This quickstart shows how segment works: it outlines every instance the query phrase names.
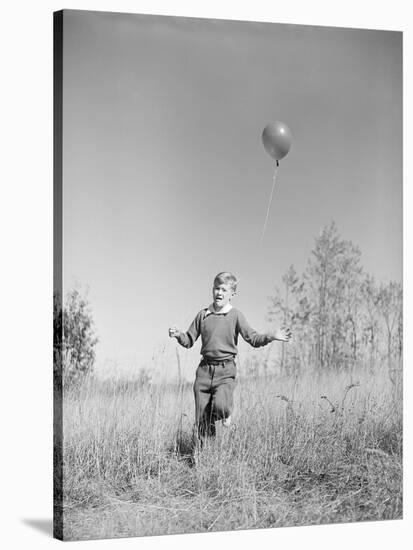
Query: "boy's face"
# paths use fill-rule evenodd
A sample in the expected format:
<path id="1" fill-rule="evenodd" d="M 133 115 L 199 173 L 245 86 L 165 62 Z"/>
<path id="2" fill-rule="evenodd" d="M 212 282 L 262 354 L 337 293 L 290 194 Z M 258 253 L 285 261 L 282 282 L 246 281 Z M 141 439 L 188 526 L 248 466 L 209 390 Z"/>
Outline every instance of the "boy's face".
<path id="1" fill-rule="evenodd" d="M 216 282 L 218 283 L 214 283 L 213 290 L 213 302 L 214 308 L 218 311 L 227 305 L 235 294 L 235 292 L 229 284 L 220 283 Z"/>

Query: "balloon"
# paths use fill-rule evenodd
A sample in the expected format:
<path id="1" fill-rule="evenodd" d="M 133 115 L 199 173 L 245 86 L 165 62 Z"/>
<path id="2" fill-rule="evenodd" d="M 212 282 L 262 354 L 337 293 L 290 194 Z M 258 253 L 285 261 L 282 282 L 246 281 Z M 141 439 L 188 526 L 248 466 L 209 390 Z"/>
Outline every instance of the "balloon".
<path id="1" fill-rule="evenodd" d="M 292 136 L 290 129 L 283 122 L 275 121 L 268 124 L 263 131 L 262 136 L 263 145 L 268 154 L 276 160 L 278 161 L 287 155 L 291 146 Z"/>

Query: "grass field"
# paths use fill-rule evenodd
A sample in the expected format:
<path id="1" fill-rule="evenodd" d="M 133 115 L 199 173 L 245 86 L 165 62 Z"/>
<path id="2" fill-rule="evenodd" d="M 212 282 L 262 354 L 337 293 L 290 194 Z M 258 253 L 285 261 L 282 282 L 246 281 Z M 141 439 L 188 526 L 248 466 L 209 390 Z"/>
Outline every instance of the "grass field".
<path id="1" fill-rule="evenodd" d="M 401 392 L 388 378 L 385 370 L 373 374 L 362 371 L 352 375 L 334 372 L 321 376 L 311 373 L 289 378 L 240 379 L 236 388 L 234 422 L 229 430 L 219 426 L 217 438 L 207 443 L 194 466 L 191 454 L 193 411 L 193 398 L 191 385 L 141 385 L 131 382 L 91 380 L 79 390 L 65 392 L 63 411 L 64 441 L 64 536 L 65 540 L 245 529 L 402 518 L 402 411 Z"/>

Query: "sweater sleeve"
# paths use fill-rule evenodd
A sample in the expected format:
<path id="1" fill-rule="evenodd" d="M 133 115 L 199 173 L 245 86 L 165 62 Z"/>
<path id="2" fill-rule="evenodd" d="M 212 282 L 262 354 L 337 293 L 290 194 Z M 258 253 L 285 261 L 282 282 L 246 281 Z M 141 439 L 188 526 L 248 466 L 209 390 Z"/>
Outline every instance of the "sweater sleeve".
<path id="1" fill-rule="evenodd" d="M 256 331 L 250 326 L 242 313 L 238 311 L 237 324 L 237 332 L 239 332 L 245 341 L 253 347 L 261 347 L 267 345 L 275 339 L 271 335 L 267 334 L 260 334 Z"/>
<path id="2" fill-rule="evenodd" d="M 191 348 L 200 335 L 200 331 L 202 311 L 200 311 L 196 316 L 189 328 L 187 332 L 181 332 L 177 340 L 179 344 L 186 348 Z"/>

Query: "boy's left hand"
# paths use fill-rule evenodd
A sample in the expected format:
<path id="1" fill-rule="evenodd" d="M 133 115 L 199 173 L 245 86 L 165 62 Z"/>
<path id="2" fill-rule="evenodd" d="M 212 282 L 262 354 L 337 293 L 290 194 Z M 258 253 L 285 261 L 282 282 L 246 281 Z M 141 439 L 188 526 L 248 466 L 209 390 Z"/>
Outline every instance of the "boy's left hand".
<path id="1" fill-rule="evenodd" d="M 275 331 L 274 336 L 275 340 L 286 342 L 290 342 L 289 341 L 291 337 L 291 330 L 288 328 L 283 327 Z"/>
<path id="2" fill-rule="evenodd" d="M 179 330 L 176 326 L 172 326 L 171 328 L 170 326 L 168 333 L 169 331 L 169 337 L 172 338 L 178 338 L 181 333 L 180 328 Z"/>

